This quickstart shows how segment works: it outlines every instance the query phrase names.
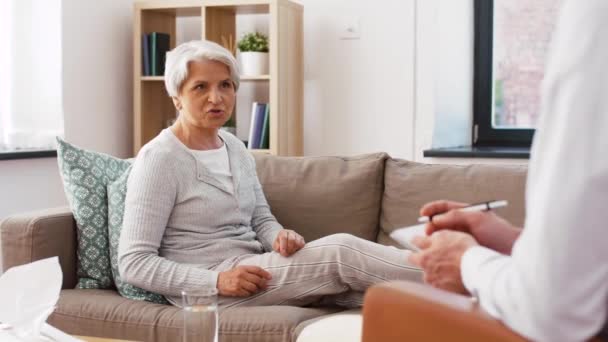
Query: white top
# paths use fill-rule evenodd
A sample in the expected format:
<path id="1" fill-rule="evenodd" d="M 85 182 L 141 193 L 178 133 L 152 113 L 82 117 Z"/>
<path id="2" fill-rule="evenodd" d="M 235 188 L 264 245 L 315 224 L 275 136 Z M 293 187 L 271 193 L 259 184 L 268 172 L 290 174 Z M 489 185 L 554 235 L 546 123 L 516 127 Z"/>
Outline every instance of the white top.
<path id="1" fill-rule="evenodd" d="M 482 247 L 475 247 L 466 252 L 461 263 L 463 280 L 468 290 L 479 298 L 482 307 L 517 332 L 533 340 L 548 341 L 583 341 L 595 335 L 606 321 L 608 282 L 608 38 L 608 0 L 566 0 L 561 12 L 543 87 L 542 113 L 533 146 L 527 186 L 525 229 L 514 246 L 511 256 L 502 255 Z"/>
<path id="2" fill-rule="evenodd" d="M 228 189 L 230 193 L 234 193 L 234 188 L 232 176 L 230 170 L 230 166 L 228 154 L 225 143 L 219 149 L 207 150 L 197 150 L 189 149 L 196 157 L 210 172 L 218 180 Z"/>

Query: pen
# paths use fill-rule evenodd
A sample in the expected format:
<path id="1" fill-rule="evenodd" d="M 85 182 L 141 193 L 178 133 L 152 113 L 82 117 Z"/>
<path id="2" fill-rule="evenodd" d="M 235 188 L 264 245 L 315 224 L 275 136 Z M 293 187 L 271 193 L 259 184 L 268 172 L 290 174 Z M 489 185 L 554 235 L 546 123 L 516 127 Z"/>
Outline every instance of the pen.
<path id="1" fill-rule="evenodd" d="M 480 203 L 470 205 L 456 210 L 467 212 L 480 211 L 486 211 L 497 208 L 505 207 L 508 205 L 508 201 L 504 200 L 497 200 L 495 201 L 491 201 Z M 432 218 L 432 216 L 423 216 L 418 218 L 418 222 L 422 223 L 429 222 Z"/>

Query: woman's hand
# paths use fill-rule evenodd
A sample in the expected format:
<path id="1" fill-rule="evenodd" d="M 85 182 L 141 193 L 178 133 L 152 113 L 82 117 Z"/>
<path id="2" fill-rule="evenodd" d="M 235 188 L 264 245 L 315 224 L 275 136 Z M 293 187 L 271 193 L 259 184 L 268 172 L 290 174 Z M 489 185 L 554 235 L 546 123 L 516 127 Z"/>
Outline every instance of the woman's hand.
<path id="1" fill-rule="evenodd" d="M 467 206 L 467 204 L 459 202 L 441 200 L 428 203 L 421 208 L 420 213 L 423 216 L 432 216 L 432 220 L 427 223 L 426 230 L 427 235 L 442 230 L 451 230 L 464 232 L 473 236 L 480 245 L 493 249 L 504 254 L 510 254 L 513 244 L 522 230 L 514 226 L 491 211 L 485 211 L 467 212 L 455 210 Z"/>
<path id="2" fill-rule="evenodd" d="M 255 266 L 238 266 L 228 271 L 220 272 L 218 277 L 217 286 L 219 294 L 223 296 L 238 297 L 246 297 L 254 294 L 267 288 L 267 281 L 272 278 L 270 273 L 259 267 Z"/>
<path id="3" fill-rule="evenodd" d="M 292 230 L 283 229 L 279 233 L 276 238 L 273 244 L 273 250 L 281 254 L 282 256 L 287 257 L 293 254 L 305 246 L 305 241 L 303 237 L 294 231 Z"/>

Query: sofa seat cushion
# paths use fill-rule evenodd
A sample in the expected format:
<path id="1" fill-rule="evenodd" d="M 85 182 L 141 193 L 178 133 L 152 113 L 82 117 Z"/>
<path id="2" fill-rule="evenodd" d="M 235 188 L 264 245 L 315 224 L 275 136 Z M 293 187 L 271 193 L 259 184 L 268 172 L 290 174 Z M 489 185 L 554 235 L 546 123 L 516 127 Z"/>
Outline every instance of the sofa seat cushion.
<path id="1" fill-rule="evenodd" d="M 396 159 L 390 159 L 386 161 L 385 172 L 385 190 L 383 194 L 378 242 L 385 244 L 397 244 L 387 235 L 397 228 L 416 224 L 421 206 L 430 201 L 442 199 L 473 203 L 491 200 L 508 200 L 509 204 L 506 208 L 497 209 L 496 212 L 517 226 L 522 226 L 525 214 L 524 196 L 527 171 L 527 165 L 457 165 L 425 164 Z"/>
<path id="2" fill-rule="evenodd" d="M 295 230 L 303 236 L 308 242 L 335 233 L 348 233 L 369 240 L 376 240 L 383 187 L 384 163 L 388 156 L 385 152 L 349 157 L 282 157 L 260 154 L 254 154 L 259 179 L 273 214 L 284 227 Z"/>
<path id="3" fill-rule="evenodd" d="M 140 341 L 180 341 L 183 318 L 181 310 L 177 307 L 127 299 L 120 296 L 115 290 L 71 289 L 62 291 L 55 312 L 48 318 L 48 323 L 70 334 L 102 337 Z M 304 308 L 285 306 L 269 306 L 267 307 L 245 307 L 220 311 L 220 336 L 222 341 L 290 341 L 299 323 L 340 310 L 331 308 Z"/>

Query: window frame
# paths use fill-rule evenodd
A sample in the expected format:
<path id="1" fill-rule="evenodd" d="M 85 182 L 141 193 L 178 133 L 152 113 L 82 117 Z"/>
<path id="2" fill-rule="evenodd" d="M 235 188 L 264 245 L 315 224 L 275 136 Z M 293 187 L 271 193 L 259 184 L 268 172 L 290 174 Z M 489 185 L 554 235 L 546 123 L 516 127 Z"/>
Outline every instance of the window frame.
<path id="1" fill-rule="evenodd" d="M 486 146 L 523 147 L 530 147 L 535 129 L 497 129 L 492 126 L 492 116 L 494 103 L 493 54 L 494 24 L 494 0 L 474 0 L 474 62 L 473 121 L 472 144 L 477 147 Z"/>

